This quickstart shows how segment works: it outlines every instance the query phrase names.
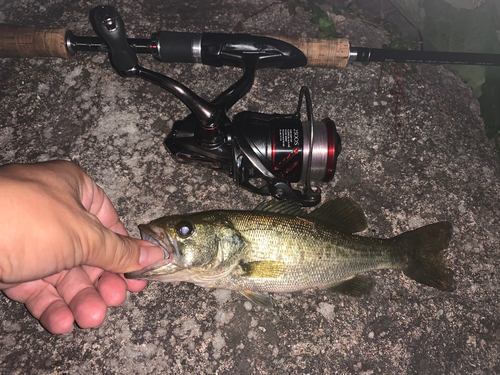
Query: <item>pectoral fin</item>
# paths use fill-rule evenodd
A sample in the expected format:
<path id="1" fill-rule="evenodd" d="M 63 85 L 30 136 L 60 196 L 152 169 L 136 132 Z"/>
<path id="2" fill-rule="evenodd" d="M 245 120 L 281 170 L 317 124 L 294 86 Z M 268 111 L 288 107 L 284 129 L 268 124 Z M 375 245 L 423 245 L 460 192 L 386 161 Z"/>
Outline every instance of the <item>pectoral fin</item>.
<path id="1" fill-rule="evenodd" d="M 253 261 L 255 262 L 241 263 L 240 265 L 242 272 L 243 277 L 261 278 L 265 278 L 269 279 L 272 278 L 276 278 L 282 275 L 284 271 L 285 266 L 282 262 L 272 261 Z"/>
<path id="2" fill-rule="evenodd" d="M 273 310 L 273 304 L 271 298 L 266 294 L 260 292 L 250 291 L 247 290 L 238 292 L 247 298 L 251 301 L 263 307 L 268 309 Z"/>
<path id="3" fill-rule="evenodd" d="M 374 283 L 372 279 L 366 276 L 356 275 L 350 279 L 326 286 L 324 289 L 333 292 L 339 293 L 350 296 L 356 297 L 360 297 L 364 296 L 369 295 L 374 285 Z"/>

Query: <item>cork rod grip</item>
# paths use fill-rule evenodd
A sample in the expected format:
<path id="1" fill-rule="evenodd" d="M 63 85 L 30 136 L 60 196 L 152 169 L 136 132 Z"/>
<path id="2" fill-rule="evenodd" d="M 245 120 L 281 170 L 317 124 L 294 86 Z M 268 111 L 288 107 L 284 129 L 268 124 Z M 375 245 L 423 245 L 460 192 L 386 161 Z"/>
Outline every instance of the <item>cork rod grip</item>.
<path id="1" fill-rule="evenodd" d="M 273 37 L 293 45 L 303 52 L 307 59 L 307 66 L 316 67 L 334 68 L 341 69 L 346 67 L 348 63 L 350 50 L 350 44 L 348 40 L 343 38 L 337 39 L 326 39 L 304 38 L 295 39 L 279 37 Z"/>
<path id="2" fill-rule="evenodd" d="M 9 57 L 52 57 L 67 58 L 71 56 L 66 47 L 66 37 L 67 29 L 38 29 L 4 24 L 0 24 L 0 58 Z"/>

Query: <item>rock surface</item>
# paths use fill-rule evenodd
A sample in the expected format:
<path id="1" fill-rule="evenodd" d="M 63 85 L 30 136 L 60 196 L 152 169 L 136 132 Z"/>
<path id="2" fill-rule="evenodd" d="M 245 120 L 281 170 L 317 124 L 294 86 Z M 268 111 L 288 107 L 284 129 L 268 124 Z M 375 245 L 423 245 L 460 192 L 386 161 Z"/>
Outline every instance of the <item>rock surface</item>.
<path id="1" fill-rule="evenodd" d="M 46 333 L 21 305 L 0 297 L 0 372 L 7 374 L 336 374 L 487 374 L 500 372 L 499 357 L 500 324 L 499 313 L 500 163 L 492 146 L 485 137 L 478 104 L 467 87 L 442 66 L 420 66 L 410 75 L 402 65 L 383 70 L 378 64 L 351 64 L 345 70 L 307 69 L 258 71 L 253 89 L 231 111 L 231 116 L 246 109 L 270 113 L 290 113 L 295 110 L 300 87 L 305 84 L 312 90 L 315 118 L 332 117 L 342 137 L 343 147 L 334 181 L 321 186 L 325 200 L 340 196 L 350 196 L 364 207 L 370 228 L 363 234 L 386 238 L 439 220 L 450 220 L 455 229 L 447 257 L 456 277 L 456 291 L 447 294 L 418 284 L 395 271 L 371 272 L 377 284 L 370 297 L 358 299 L 313 290 L 302 293 L 274 295 L 276 314 L 255 306 L 235 293 L 180 284 L 151 283 L 142 293 L 131 294 L 124 305 L 111 309 L 103 326 L 86 331 L 76 328 L 70 335 L 56 336 Z M 222 174 L 177 163 L 161 145 L 173 122 L 189 114 L 185 106 L 171 95 L 142 80 L 121 78 L 113 71 L 105 54 L 79 54 L 74 59 L 4 59 L 0 61 L 0 164 L 65 159 L 78 163 L 105 189 L 131 234 L 138 237 L 137 225 L 164 215 L 210 209 L 250 209 L 263 199 L 234 186 L 230 178 Z M 231 32 L 239 20 L 271 5 L 243 22 L 243 31 L 250 33 L 316 37 L 317 29 L 302 10 L 292 18 L 285 3 L 266 1 L 132 1 L 110 2 L 120 10 L 130 37 L 146 37 L 156 30 Z M 87 13 L 96 5 L 89 1 L 25 0 L 1 2 L 0 22 L 46 27 L 67 27 L 78 35 L 93 35 Z M 212 98 L 237 80 L 241 73 L 237 69 L 161 63 L 140 55 L 141 64 L 184 83 L 205 98 Z M 379 47 L 388 40 L 381 31 L 361 21 L 332 15 L 339 31 L 356 45 Z"/>

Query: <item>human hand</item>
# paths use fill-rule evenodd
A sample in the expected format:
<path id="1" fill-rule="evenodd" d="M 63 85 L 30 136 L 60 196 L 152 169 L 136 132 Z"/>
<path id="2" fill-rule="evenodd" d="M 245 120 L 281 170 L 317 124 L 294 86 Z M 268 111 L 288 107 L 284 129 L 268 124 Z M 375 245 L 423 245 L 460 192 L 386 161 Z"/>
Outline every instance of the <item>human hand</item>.
<path id="1" fill-rule="evenodd" d="M 0 167 L 0 231 L 1 235 L 0 250 L 0 288 L 7 297 L 24 304 L 33 316 L 51 333 L 58 334 L 71 332 L 74 321 L 82 328 L 98 327 L 104 320 L 107 308 L 124 302 L 127 290 L 134 292 L 141 291 L 147 282 L 124 279 L 122 273 L 136 270 L 164 258 L 163 250 L 146 241 L 129 237 L 112 204 L 102 189 L 80 168 L 71 162 L 56 161 L 33 164 L 13 164 Z"/>

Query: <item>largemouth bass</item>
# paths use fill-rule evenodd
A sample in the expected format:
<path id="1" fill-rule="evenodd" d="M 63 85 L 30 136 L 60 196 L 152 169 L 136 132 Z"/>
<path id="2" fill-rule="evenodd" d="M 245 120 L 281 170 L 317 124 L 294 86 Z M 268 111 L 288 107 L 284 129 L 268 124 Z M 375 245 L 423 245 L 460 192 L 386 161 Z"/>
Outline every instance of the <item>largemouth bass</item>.
<path id="1" fill-rule="evenodd" d="M 138 271 L 125 274 L 126 278 L 175 282 L 190 282 L 203 287 L 220 288 L 237 291 L 252 301 L 268 308 L 272 308 L 272 301 L 265 292 L 291 292 L 314 288 L 321 288 L 354 296 L 361 296 L 369 294 L 373 286 L 371 279 L 359 273 L 377 269 L 389 269 L 400 270 L 415 281 L 449 292 L 453 287 L 452 273 L 445 264 L 443 253 L 451 239 L 452 225 L 448 222 L 439 222 L 387 239 L 364 237 L 352 234 L 364 230 L 367 226 L 365 215 L 359 206 L 349 198 L 339 198 L 328 202 L 308 214 L 295 204 L 284 201 L 274 201 L 264 202 L 251 211 L 216 210 L 185 215 L 166 216 L 139 227 L 142 238 L 158 245 L 168 254 L 168 258 Z"/>

